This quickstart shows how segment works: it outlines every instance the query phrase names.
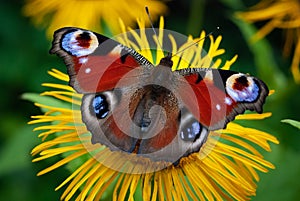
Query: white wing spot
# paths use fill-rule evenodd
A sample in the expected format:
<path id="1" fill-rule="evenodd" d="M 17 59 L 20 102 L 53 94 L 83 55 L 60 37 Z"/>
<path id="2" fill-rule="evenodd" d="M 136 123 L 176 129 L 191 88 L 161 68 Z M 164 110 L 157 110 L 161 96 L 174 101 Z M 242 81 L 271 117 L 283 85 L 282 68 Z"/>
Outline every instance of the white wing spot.
<path id="1" fill-rule="evenodd" d="M 213 80 L 213 75 L 212 70 L 207 70 L 205 75 L 205 79 L 212 80 Z"/>
<path id="2" fill-rule="evenodd" d="M 83 64 L 86 63 L 87 63 L 88 59 L 87 57 L 83 57 L 79 59 L 79 63 Z"/>
<path id="3" fill-rule="evenodd" d="M 247 92 L 243 91 L 242 93 L 241 91 L 241 95 L 244 97 L 247 97 L 248 96 Z M 246 90 L 247 90 L 247 89 L 246 88 Z"/>
<path id="4" fill-rule="evenodd" d="M 120 44 L 118 45 L 114 48 L 113 49 L 110 53 L 110 54 L 115 55 L 121 55 L 121 52 L 123 48 Z"/>
<path id="5" fill-rule="evenodd" d="M 218 104 L 216 104 L 216 108 L 219 112 L 221 110 L 221 106 Z"/>
<path id="6" fill-rule="evenodd" d="M 225 97 L 225 104 L 230 105 L 232 104 L 232 100 L 228 97 Z"/>
<path id="7" fill-rule="evenodd" d="M 91 72 L 91 68 L 86 68 L 85 71 L 86 74 L 89 74 Z"/>

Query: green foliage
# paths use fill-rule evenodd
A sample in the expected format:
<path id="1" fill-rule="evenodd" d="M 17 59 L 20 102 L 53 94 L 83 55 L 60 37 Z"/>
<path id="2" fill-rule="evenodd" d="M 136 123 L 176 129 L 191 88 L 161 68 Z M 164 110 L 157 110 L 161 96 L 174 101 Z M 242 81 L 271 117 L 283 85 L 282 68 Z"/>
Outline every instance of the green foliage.
<path id="1" fill-rule="evenodd" d="M 298 121 L 293 120 L 289 119 L 284 119 L 286 120 L 282 120 L 281 122 L 290 124 L 291 125 L 299 129 L 300 129 L 300 122 Z"/>

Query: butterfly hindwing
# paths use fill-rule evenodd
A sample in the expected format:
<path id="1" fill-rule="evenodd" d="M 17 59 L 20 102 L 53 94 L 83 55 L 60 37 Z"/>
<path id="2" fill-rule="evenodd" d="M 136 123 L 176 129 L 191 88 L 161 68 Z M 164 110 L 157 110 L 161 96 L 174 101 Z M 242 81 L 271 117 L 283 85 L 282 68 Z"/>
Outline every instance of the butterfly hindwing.
<path id="1" fill-rule="evenodd" d="M 95 94 L 88 94 L 84 95 L 81 108 L 83 121 L 92 135 L 92 143 L 99 143 L 107 146 L 114 151 L 123 151 L 129 153 L 134 153 L 149 158 L 154 161 L 162 161 L 175 162 L 184 155 L 194 152 L 199 150 L 207 138 L 209 131 L 197 121 L 194 117 L 179 101 L 171 91 L 165 88 L 156 88 L 150 85 L 140 88 L 136 87 L 130 89 L 134 91 L 132 95 L 126 88 L 103 92 Z"/>

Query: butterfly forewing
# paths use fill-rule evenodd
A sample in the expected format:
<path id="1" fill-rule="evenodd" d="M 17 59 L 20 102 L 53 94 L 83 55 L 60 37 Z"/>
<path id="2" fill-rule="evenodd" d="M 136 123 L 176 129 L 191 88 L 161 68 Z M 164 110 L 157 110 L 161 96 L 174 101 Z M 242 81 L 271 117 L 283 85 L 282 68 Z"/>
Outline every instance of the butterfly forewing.
<path id="1" fill-rule="evenodd" d="M 68 69 L 68 73 L 70 77 L 70 84 L 78 93 L 94 93 L 113 89 L 120 79 L 127 73 L 133 69 L 142 65 L 151 67 L 152 65 L 149 61 L 132 49 L 122 45 L 114 40 L 93 32 L 87 30 L 76 28 L 68 27 L 57 30 L 54 34 L 54 38 L 50 52 L 50 53 L 55 54 L 63 58 Z"/>
<path id="2" fill-rule="evenodd" d="M 260 113 L 262 112 L 262 108 L 269 91 L 266 85 L 260 80 L 254 77 L 244 74 L 227 70 L 194 68 L 196 69 L 186 69 L 178 72 L 183 75 L 189 84 L 193 89 L 193 93 L 195 93 L 197 98 L 196 100 L 190 98 L 191 93 L 187 93 L 184 89 L 184 85 L 180 85 L 179 93 L 180 93 L 186 106 L 202 124 L 211 130 L 215 130 L 225 128 L 228 122 L 232 121 L 236 115 L 244 113 L 246 109 Z M 198 105 L 199 109 L 199 116 L 194 112 L 195 105 Z"/>

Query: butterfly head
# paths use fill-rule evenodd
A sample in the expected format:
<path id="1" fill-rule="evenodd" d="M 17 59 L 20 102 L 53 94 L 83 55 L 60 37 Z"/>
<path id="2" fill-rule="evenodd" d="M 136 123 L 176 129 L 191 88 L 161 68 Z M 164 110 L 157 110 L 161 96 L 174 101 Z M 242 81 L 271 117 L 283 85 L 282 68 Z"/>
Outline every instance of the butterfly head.
<path id="1" fill-rule="evenodd" d="M 173 65 L 173 62 L 171 58 L 172 58 L 172 57 L 171 53 L 168 53 L 165 57 L 161 59 L 159 65 L 161 66 L 170 67 L 170 69 Z"/>

